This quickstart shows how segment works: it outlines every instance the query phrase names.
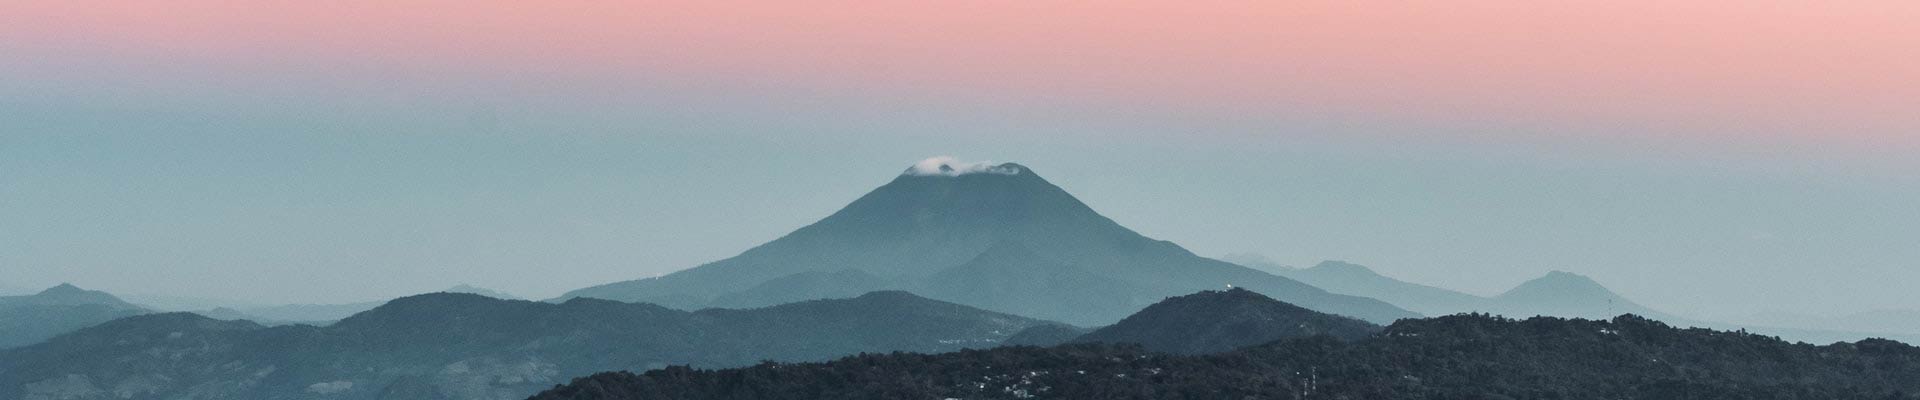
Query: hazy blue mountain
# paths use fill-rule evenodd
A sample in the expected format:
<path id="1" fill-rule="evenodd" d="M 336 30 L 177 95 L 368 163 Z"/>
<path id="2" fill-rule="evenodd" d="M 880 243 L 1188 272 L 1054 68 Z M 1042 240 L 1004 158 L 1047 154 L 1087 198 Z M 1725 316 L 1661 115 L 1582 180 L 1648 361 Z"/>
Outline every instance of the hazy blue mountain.
<path id="1" fill-rule="evenodd" d="M 1577 274 L 1556 271 L 1517 286 L 1502 295 L 1488 298 L 1398 280 L 1378 274 L 1363 266 L 1337 261 L 1328 261 L 1307 269 L 1266 266 L 1277 273 L 1338 293 L 1379 299 L 1403 308 L 1431 315 L 1442 315 L 1477 312 L 1520 318 L 1540 316 L 1595 318 L 1630 313 L 1680 326 L 1745 331 L 1811 343 L 1849 342 L 1869 338 L 1883 338 L 1920 343 L 1920 333 L 1889 328 L 1899 324 L 1920 325 L 1920 316 L 1896 312 L 1866 313 L 1850 318 L 1807 318 L 1798 320 L 1753 318 L 1735 323 L 1696 320 L 1659 311 L 1625 298 L 1589 278 Z M 1243 254 L 1230 257 L 1242 262 L 1261 263 L 1264 257 Z"/>
<path id="2" fill-rule="evenodd" d="M 380 306 L 382 302 L 366 302 L 335 304 L 289 304 L 241 308 L 235 309 L 245 315 L 251 316 L 255 319 L 267 321 L 286 321 L 319 325 L 325 325 Z"/>
<path id="3" fill-rule="evenodd" d="M 1233 264 L 1197 256 L 1175 244 L 1145 237 L 1108 219 L 1027 168 L 1016 164 L 1001 164 L 981 173 L 945 174 L 905 173 L 822 220 L 733 257 L 655 278 L 614 283 L 577 290 L 562 296 L 652 302 L 684 309 L 698 309 L 722 300 L 740 306 L 805 297 L 822 287 L 862 287 L 864 278 L 819 275 L 849 270 L 860 271 L 898 289 L 977 287 L 997 290 L 989 293 L 941 293 L 933 297 L 999 311 L 1016 304 L 1036 317 L 1083 325 L 1099 325 L 1113 322 L 1161 298 L 1234 285 L 1317 310 L 1382 322 L 1417 315 L 1369 298 L 1333 294 L 1307 284 Z M 1076 309 L 1048 306 L 1071 300 L 1061 292 L 1099 293 L 1117 300 Z M 1024 290 L 1001 273 L 1020 272 L 1059 284 L 1046 290 Z M 1001 260 L 1046 269 L 1036 272 L 980 260 Z"/>
<path id="4" fill-rule="evenodd" d="M 1049 259 L 1018 243 L 1002 242 L 989 248 L 965 263 L 937 271 L 914 286 L 913 291 L 932 298 L 965 303 L 987 309 L 1023 315 L 1076 316 L 1066 322 L 1086 324 L 1115 319 L 1115 304 L 1139 304 L 1154 301 L 1145 293 L 1153 293 L 1151 286 L 1114 278 Z"/>
<path id="5" fill-rule="evenodd" d="M 642 373 L 608 372 L 583 378 L 534 396 L 532 400 L 728 399 L 1316 399 L 1920 399 L 1920 348 L 1881 339 L 1821 346 L 1794 344 L 1759 335 L 1701 329 L 1678 329 L 1659 322 L 1629 315 L 1600 321 L 1546 317 L 1516 320 L 1479 314 L 1400 320 L 1374 336 L 1354 341 L 1317 337 L 1279 341 L 1220 354 L 1178 355 L 1150 352 L 1135 346 L 1079 344 L 1054 347 L 1007 347 L 939 354 L 866 354 L 823 363 L 771 363 L 736 369 L 702 370 L 676 367 Z"/>
<path id="6" fill-rule="evenodd" d="M 199 315 L 220 320 L 245 320 L 269 326 L 300 324 L 324 326 L 355 314 L 375 308 L 384 303 L 378 302 L 363 302 L 342 304 L 293 304 L 262 306 L 225 306 L 187 311 Z"/>
<path id="7" fill-rule="evenodd" d="M 772 279 L 744 290 L 723 294 L 709 303 L 714 307 L 733 308 L 745 308 L 818 299 L 854 297 L 864 293 L 886 289 L 891 285 L 886 280 L 863 271 L 849 269 L 834 271 L 809 271 Z"/>
<path id="8" fill-rule="evenodd" d="M 1019 332 L 1005 340 L 1002 344 L 1006 346 L 1052 346 L 1067 343 L 1092 331 L 1093 330 L 1061 324 L 1046 324 L 1028 328 Z"/>
<path id="9" fill-rule="evenodd" d="M 1642 306 L 1615 293 L 1588 277 L 1563 271 L 1552 271 L 1542 277 L 1527 281 L 1493 298 L 1488 310 L 1494 313 L 1519 318 L 1535 316 L 1552 316 L 1574 318 L 1601 319 L 1623 314 L 1632 314 L 1673 323 L 1685 322 L 1685 319 Z"/>
<path id="10" fill-rule="evenodd" d="M 60 334 L 124 317 L 148 313 L 146 309 L 124 301 L 108 293 L 82 289 L 69 284 L 62 284 L 31 295 L 0 297 L 0 348 L 8 348 L 38 343 Z"/>
<path id="11" fill-rule="evenodd" d="M 1629 313 L 1674 323 L 1691 321 L 1640 305 L 1617 294 L 1587 277 L 1569 272 L 1553 271 L 1541 277 L 1523 283 L 1500 295 L 1488 298 L 1431 286 L 1412 283 L 1381 275 L 1366 266 L 1341 261 L 1325 261 L 1309 268 L 1275 268 L 1275 273 L 1333 292 L 1378 299 L 1402 308 L 1430 315 L 1441 315 L 1476 312 L 1488 313 L 1513 317 L 1550 316 L 1576 318 L 1602 318 Z M 1239 255 L 1235 259 L 1258 264 L 1264 258 L 1256 255 Z"/>
<path id="12" fill-rule="evenodd" d="M 218 320 L 228 321 L 247 320 L 252 322 L 270 326 L 291 324 L 291 322 L 265 319 L 260 317 L 248 314 L 234 308 L 222 307 L 217 307 L 212 309 L 189 311 L 191 313 Z"/>
<path id="13" fill-rule="evenodd" d="M 1278 275 L 1287 276 L 1287 273 L 1298 269 L 1294 267 L 1280 263 L 1264 255 L 1256 253 L 1233 253 L 1218 257 L 1218 259 L 1224 261 L 1271 273 Z"/>
<path id="14" fill-rule="evenodd" d="M 1429 315 L 1441 315 L 1471 311 L 1483 311 L 1487 309 L 1489 300 L 1478 296 L 1425 285 L 1410 283 L 1381 275 L 1364 266 L 1340 261 L 1326 261 L 1309 268 L 1281 270 L 1275 273 L 1307 283 L 1331 292 L 1375 298 L 1409 310 Z"/>
<path id="15" fill-rule="evenodd" d="M 1149 350 L 1180 354 L 1200 354 L 1221 352 L 1283 339 L 1325 335 L 1348 340 L 1364 338 L 1378 331 L 1381 327 L 1360 320 L 1317 312 L 1276 300 L 1248 290 L 1235 288 L 1224 291 L 1207 291 L 1167 299 L 1146 308 L 1110 326 L 1100 328 L 1070 341 L 1077 343 L 1137 343 Z"/>
<path id="16" fill-rule="evenodd" d="M 247 320 L 270 326 L 296 324 L 327 325 L 356 314 L 379 307 L 383 302 L 359 302 L 336 304 L 293 304 L 237 306 L 220 306 L 204 309 L 196 309 L 191 312 L 219 320 Z M 503 300 L 522 300 L 522 298 L 498 291 L 464 284 L 459 284 L 440 292 L 474 294 Z"/>
<path id="17" fill-rule="evenodd" d="M 849 299 L 810 301 L 748 310 L 714 309 L 686 312 L 653 305 L 584 298 L 557 303 L 504 300 L 462 293 L 435 293 L 401 298 L 327 326 L 297 325 L 269 327 L 247 321 L 223 321 L 188 313 L 151 314 L 116 320 L 32 345 L 0 352 L 0 399 L 187 398 L 282 399 L 519 399 L 575 376 L 606 370 L 642 370 L 674 365 L 717 367 L 749 365 L 764 360 L 823 360 L 855 353 L 898 351 L 935 352 L 991 347 L 1030 327 L 1052 323 L 922 298 L 903 292 L 876 292 Z"/>
<path id="18" fill-rule="evenodd" d="M 1677 324 L 1698 324 L 1693 321 L 1645 307 L 1621 296 L 1588 277 L 1564 271 L 1553 271 L 1541 277 L 1523 283 L 1499 295 L 1488 298 L 1431 286 L 1407 282 L 1382 275 L 1365 266 L 1341 261 L 1324 261 L 1310 268 L 1277 270 L 1279 274 L 1334 292 L 1378 299 L 1406 309 L 1430 315 L 1441 315 L 1477 312 L 1520 318 L 1539 316 L 1594 319 L 1626 314 L 1633 314 Z M 1242 256 L 1238 259 L 1258 261 L 1258 257 Z"/>
<path id="19" fill-rule="evenodd" d="M 116 296 L 132 303 L 140 305 L 156 312 L 166 312 L 208 310 L 219 308 L 227 308 L 236 310 L 259 307 L 264 305 L 241 300 L 185 295 L 178 295 L 147 293 L 116 293 Z"/>
<path id="20" fill-rule="evenodd" d="M 451 288 L 441 291 L 448 293 L 463 293 L 480 295 L 498 299 L 513 300 L 522 300 L 523 298 L 502 292 L 485 288 L 478 287 L 466 284 L 459 284 Z"/>

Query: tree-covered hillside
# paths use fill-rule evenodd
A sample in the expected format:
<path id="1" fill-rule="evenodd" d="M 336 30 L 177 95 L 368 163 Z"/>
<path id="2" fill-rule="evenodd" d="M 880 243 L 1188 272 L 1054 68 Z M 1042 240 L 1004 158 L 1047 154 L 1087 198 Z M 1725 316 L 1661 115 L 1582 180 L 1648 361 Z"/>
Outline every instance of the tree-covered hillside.
<path id="1" fill-rule="evenodd" d="M 1149 352 L 1137 346 L 1085 344 L 1050 348 L 1016 347 L 937 354 L 867 354 L 824 363 L 767 363 L 739 369 L 701 370 L 678 367 L 637 374 L 622 372 L 596 374 L 533 397 L 537 400 L 631 399 L 896 399 L 900 398 L 1307 399 L 1805 399 L 1821 398 L 1912 399 L 1920 390 L 1920 348 L 1880 339 L 1823 346 L 1790 343 L 1750 333 L 1675 328 L 1630 314 L 1607 321 L 1547 318 L 1516 320 L 1479 314 L 1399 321 L 1368 340 L 1343 341 L 1324 336 L 1287 340 L 1215 355 L 1183 356 Z"/>

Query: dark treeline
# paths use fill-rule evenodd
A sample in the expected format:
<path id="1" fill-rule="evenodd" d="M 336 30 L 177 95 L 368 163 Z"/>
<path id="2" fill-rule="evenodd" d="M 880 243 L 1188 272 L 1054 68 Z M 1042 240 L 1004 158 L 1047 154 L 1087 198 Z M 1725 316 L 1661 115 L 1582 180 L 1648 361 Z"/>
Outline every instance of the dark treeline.
<path id="1" fill-rule="evenodd" d="M 1280 341 L 1219 354 L 1184 356 L 1150 352 L 1131 345 L 1079 344 L 1049 348 L 1015 347 L 936 354 L 864 354 L 824 363 L 766 363 L 739 369 L 704 370 L 676 367 L 642 373 L 614 372 L 591 375 L 533 397 L 537 400 L 588 399 L 999 399 L 1030 398 L 1125 399 L 1749 399 L 1913 399 L 1920 390 L 1920 349 L 1894 341 L 1874 340 L 1818 346 L 1740 332 L 1674 328 L 1659 322 L 1629 315 L 1606 321 L 1548 318 L 1516 320 L 1479 314 L 1399 321 L 1371 338 L 1347 342 L 1325 336 Z"/>

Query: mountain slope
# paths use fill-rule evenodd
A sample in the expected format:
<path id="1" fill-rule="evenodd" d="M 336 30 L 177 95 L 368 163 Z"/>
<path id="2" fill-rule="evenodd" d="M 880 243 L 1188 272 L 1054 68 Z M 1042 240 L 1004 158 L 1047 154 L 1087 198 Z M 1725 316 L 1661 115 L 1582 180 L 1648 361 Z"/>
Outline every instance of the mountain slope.
<path id="1" fill-rule="evenodd" d="M 41 342 L 57 335 L 120 318 L 150 312 L 143 308 L 124 301 L 108 293 L 81 289 L 69 284 L 61 284 L 33 295 L 0 297 L 0 348 L 9 348 Z"/>
<path id="2" fill-rule="evenodd" d="M 1116 304 L 1141 304 L 1152 300 L 1140 296 L 1150 290 L 1128 281 L 1108 277 L 1048 259 L 1017 243 L 1005 242 L 995 245 L 963 264 L 938 271 L 915 286 L 914 292 L 938 299 L 968 303 L 982 308 L 1022 315 L 1070 316 L 1061 321 L 1074 324 L 1092 325 L 1121 318 L 1125 315 Z"/>
<path id="3" fill-rule="evenodd" d="M 1003 163 L 974 173 L 928 173 L 926 169 L 914 168 L 819 221 L 736 256 L 655 278 L 614 283 L 576 290 L 560 298 L 586 297 L 651 302 L 684 309 L 698 309 L 737 292 L 755 291 L 761 294 L 731 298 L 791 299 L 797 297 L 765 294 L 780 287 L 756 287 L 777 279 L 811 273 L 857 270 L 878 278 L 891 288 L 920 290 L 928 285 L 964 284 L 994 287 L 996 282 L 955 282 L 931 280 L 939 272 L 971 263 L 997 246 L 1019 246 L 1034 256 L 1016 259 L 1020 264 L 1044 262 L 1071 267 L 1124 286 L 1092 286 L 1128 300 L 1071 312 L 1042 310 L 1032 316 L 1089 325 L 1107 324 L 1160 298 L 1231 285 L 1240 286 L 1316 310 L 1383 322 L 1417 315 L 1373 299 L 1333 294 L 1297 281 L 1198 256 L 1174 244 L 1145 237 L 1105 217 L 1024 166 Z M 1022 293 L 1016 298 L 968 295 L 943 299 L 991 309 L 997 303 L 1037 304 L 1055 299 L 1040 293 Z M 1016 267 L 975 263 L 967 268 L 995 269 Z M 964 278 L 997 279 L 990 275 L 971 275 Z"/>
<path id="4" fill-rule="evenodd" d="M 268 327 L 246 321 L 221 321 L 187 313 L 154 314 L 121 319 L 23 348 L 0 351 L 0 398 L 101 398 L 396 399 L 518 399 L 561 382 L 565 378 L 604 370 L 651 369 L 674 365 L 717 367 L 748 365 L 763 360 L 822 360 L 854 353 L 900 351 L 933 352 L 992 346 L 1026 328 L 1054 323 L 985 311 L 897 292 L 876 292 L 850 299 L 820 300 L 747 310 L 712 309 L 688 312 L 653 305 L 584 298 L 558 303 L 501 300 L 472 294 L 436 293 L 400 298 L 327 326 L 295 325 Z"/>
<path id="5" fill-rule="evenodd" d="M 883 290 L 891 286 L 886 280 L 862 271 L 849 269 L 828 272 L 822 271 L 809 271 L 772 279 L 747 289 L 721 295 L 708 303 L 713 307 L 736 308 L 746 308 L 771 304 L 781 304 L 809 300 L 853 297 L 865 293 Z"/>
<path id="6" fill-rule="evenodd" d="M 1138 343 L 1149 350 L 1182 354 L 1199 354 L 1221 352 L 1282 339 L 1326 335 L 1348 340 L 1363 338 L 1381 328 L 1359 320 L 1316 312 L 1269 298 L 1247 290 L 1236 288 L 1224 291 L 1209 291 L 1166 299 L 1124 319 L 1117 323 L 1076 338 L 1072 342 Z"/>
<path id="7" fill-rule="evenodd" d="M 1514 320 L 1483 315 L 1457 315 L 1436 318 L 1401 320 L 1375 336 L 1350 342 L 1321 337 L 1289 340 L 1212 355 L 1186 356 L 1150 352 L 1131 346 L 1071 345 L 1049 348 L 1011 347 L 940 354 L 867 354 L 824 363 L 779 363 L 727 370 L 662 369 L 643 373 L 611 372 L 583 378 L 534 396 L 531 400 L 720 399 L 918 398 L 1015 399 L 1027 398 L 1170 399 L 1507 399 L 1920 399 L 1920 348 L 1880 339 L 1825 346 L 1797 345 L 1758 335 L 1697 329 L 1678 329 L 1644 318 L 1621 316 L 1608 321 L 1548 318 Z"/>

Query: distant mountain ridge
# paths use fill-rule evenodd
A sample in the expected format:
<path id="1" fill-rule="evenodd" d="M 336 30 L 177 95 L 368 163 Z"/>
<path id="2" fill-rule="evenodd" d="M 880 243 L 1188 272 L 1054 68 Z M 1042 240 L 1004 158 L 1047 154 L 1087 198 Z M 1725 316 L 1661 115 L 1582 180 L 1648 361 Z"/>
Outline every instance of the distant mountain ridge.
<path id="1" fill-rule="evenodd" d="M 689 312 L 652 305 L 583 298 L 557 303 L 505 300 L 465 293 L 435 293 L 399 298 L 328 326 L 296 325 L 269 327 L 247 321 L 223 321 L 188 313 L 151 314 L 116 320 L 29 346 L 0 351 L 0 399 L 112 398 L 151 399 L 189 398 L 308 399 L 519 399 L 572 377 L 605 370 L 642 370 L 674 365 L 717 367 L 748 365 L 763 360 L 821 360 L 862 352 L 912 351 L 935 352 L 991 347 L 1027 328 L 1055 323 L 977 309 L 900 292 L 875 292 L 848 299 L 818 300 L 748 310 L 712 309 Z"/>
<path id="2" fill-rule="evenodd" d="M 221 320 L 248 320 L 270 326 L 296 324 L 327 325 L 359 313 L 373 309 L 385 303 L 379 301 L 327 304 L 283 304 L 279 305 L 218 307 L 210 309 L 191 311 L 197 314 Z M 507 293 L 465 284 L 459 284 L 439 292 L 474 294 L 504 300 L 524 300 Z"/>
<path id="3" fill-rule="evenodd" d="M 1687 320 L 1633 302 L 1585 276 L 1563 271 L 1551 271 L 1541 277 L 1524 282 L 1502 294 L 1492 297 L 1483 297 L 1436 287 L 1407 282 L 1382 275 L 1365 266 L 1341 261 L 1325 261 L 1309 268 L 1269 268 L 1277 273 L 1333 292 L 1379 299 L 1403 308 L 1430 315 L 1482 312 L 1521 318 L 1535 316 L 1552 316 L 1574 318 L 1606 318 L 1622 314 L 1634 314 L 1676 323 Z M 1241 254 L 1241 260 L 1259 260 Z"/>
<path id="4" fill-rule="evenodd" d="M 1483 297 L 1403 281 L 1381 275 L 1364 266 L 1340 261 L 1327 261 L 1310 268 L 1287 268 L 1253 255 L 1242 254 L 1230 257 L 1334 292 L 1376 298 L 1407 309 L 1430 315 L 1442 315 L 1477 312 L 1520 318 L 1539 316 L 1594 319 L 1623 314 L 1633 314 L 1662 321 L 1668 324 L 1729 330 L 1745 330 L 1814 343 L 1829 343 L 1874 338 L 1887 338 L 1920 343 L 1920 334 L 1861 329 L 1844 324 L 1749 324 L 1701 321 L 1668 313 L 1642 305 L 1614 292 L 1590 278 L 1570 272 L 1554 271 L 1520 284 L 1500 295 Z"/>
<path id="5" fill-rule="evenodd" d="M 736 256 L 656 278 L 619 282 L 572 291 L 555 300 L 584 297 L 657 303 L 685 310 L 717 305 L 748 306 L 882 288 L 925 292 L 929 297 L 995 310 L 1088 326 L 1109 324 L 1162 298 L 1233 285 L 1316 310 L 1380 322 L 1419 315 L 1373 299 L 1331 293 L 1294 280 L 1192 254 L 1176 244 L 1145 237 L 1110 220 L 1024 166 L 1013 164 L 955 166 L 923 162 L 827 217 Z M 960 287 L 979 288 L 975 291 L 943 290 Z M 1091 295 L 1101 296 L 1097 302 L 1083 298 Z M 1051 282 L 1037 289 L 1034 281 Z"/>
<path id="6" fill-rule="evenodd" d="M 1383 276 L 1365 266 L 1341 261 L 1325 261 L 1308 268 L 1280 270 L 1276 273 L 1334 292 L 1375 298 L 1420 313 L 1430 315 L 1443 315 L 1471 311 L 1486 311 L 1488 300 L 1477 296 L 1436 287 L 1411 283 Z"/>
<path id="7" fill-rule="evenodd" d="M 473 294 L 506 300 L 522 300 L 523 298 L 499 291 L 465 284 L 460 284 L 442 291 L 448 293 L 462 293 Z"/>
<path id="8" fill-rule="evenodd" d="M 0 349 L 15 347 L 41 342 L 60 334 L 124 317 L 148 313 L 147 309 L 124 301 L 105 292 L 82 289 L 72 285 L 64 283 L 31 295 L 0 297 Z"/>

